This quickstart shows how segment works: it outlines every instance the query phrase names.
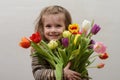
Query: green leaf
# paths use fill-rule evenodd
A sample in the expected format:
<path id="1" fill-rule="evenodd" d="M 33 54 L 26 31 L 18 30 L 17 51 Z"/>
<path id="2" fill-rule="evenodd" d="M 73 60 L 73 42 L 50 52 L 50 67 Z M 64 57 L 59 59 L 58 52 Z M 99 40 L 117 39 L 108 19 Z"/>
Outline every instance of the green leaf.
<path id="1" fill-rule="evenodd" d="M 58 52 L 63 62 L 63 63 L 67 64 L 64 62 L 67 62 L 67 56 L 65 52 L 65 49 L 58 48 Z"/>
<path id="2" fill-rule="evenodd" d="M 63 63 L 58 63 L 56 66 L 55 74 L 56 76 L 56 80 L 62 80 L 63 72 Z"/>
<path id="3" fill-rule="evenodd" d="M 47 43 L 46 43 L 42 40 L 40 43 L 40 45 L 44 47 L 47 52 L 51 54 L 49 55 L 53 55 L 53 54 L 52 50 L 48 47 Z"/>
<path id="4" fill-rule="evenodd" d="M 37 43 L 31 42 L 31 46 L 37 51 L 37 54 L 38 52 L 41 57 L 45 57 L 43 58 L 48 61 L 48 63 L 49 61 L 51 65 L 55 67 L 56 64 L 55 63 L 53 56 L 52 56 L 48 53 L 46 52 L 46 48 L 45 50 L 42 46 L 35 44 Z"/>
<path id="5" fill-rule="evenodd" d="M 70 54 L 69 60 L 71 60 L 77 56 L 78 56 L 79 52 L 79 49 L 75 49 L 77 50 L 72 51 Z"/>

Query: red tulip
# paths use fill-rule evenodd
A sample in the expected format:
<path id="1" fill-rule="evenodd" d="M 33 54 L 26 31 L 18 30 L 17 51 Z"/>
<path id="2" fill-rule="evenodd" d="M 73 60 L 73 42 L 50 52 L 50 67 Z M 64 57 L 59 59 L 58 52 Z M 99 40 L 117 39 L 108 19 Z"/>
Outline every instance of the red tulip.
<path id="1" fill-rule="evenodd" d="M 105 64 L 103 63 L 101 63 L 97 65 L 97 68 L 103 68 Z"/>
<path id="2" fill-rule="evenodd" d="M 101 53 L 99 56 L 100 59 L 107 59 L 109 57 L 107 53 Z"/>
<path id="3" fill-rule="evenodd" d="M 41 37 L 39 33 L 40 32 L 35 32 L 37 33 L 33 33 L 31 37 L 30 35 L 30 38 L 33 42 L 38 43 L 41 41 Z"/>
<path id="4" fill-rule="evenodd" d="M 81 35 L 83 33 L 81 31 L 77 31 L 79 32 L 77 33 Z"/>

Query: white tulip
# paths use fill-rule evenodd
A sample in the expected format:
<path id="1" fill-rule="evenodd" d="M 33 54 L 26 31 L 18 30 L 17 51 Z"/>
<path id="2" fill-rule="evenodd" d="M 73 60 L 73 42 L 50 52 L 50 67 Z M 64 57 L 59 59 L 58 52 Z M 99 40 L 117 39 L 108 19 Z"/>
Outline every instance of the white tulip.
<path id="1" fill-rule="evenodd" d="M 88 32 L 88 31 L 91 27 L 91 22 L 87 20 L 84 20 L 82 23 L 82 32 L 86 32 L 84 33 Z"/>

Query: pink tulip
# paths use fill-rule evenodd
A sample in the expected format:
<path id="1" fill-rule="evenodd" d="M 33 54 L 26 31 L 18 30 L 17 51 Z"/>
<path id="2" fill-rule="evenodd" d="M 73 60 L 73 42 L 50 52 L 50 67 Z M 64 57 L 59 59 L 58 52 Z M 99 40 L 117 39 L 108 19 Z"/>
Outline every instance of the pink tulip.
<path id="1" fill-rule="evenodd" d="M 94 46 L 93 47 L 94 51 L 98 53 L 105 53 L 106 51 L 106 46 L 101 42 L 96 42 Z"/>

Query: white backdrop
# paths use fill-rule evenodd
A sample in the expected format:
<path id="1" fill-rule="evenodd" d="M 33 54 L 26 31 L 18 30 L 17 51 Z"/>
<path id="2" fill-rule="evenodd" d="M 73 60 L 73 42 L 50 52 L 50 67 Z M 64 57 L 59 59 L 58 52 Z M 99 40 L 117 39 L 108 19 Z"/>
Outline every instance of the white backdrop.
<path id="1" fill-rule="evenodd" d="M 102 28 L 100 32 L 95 36 L 95 40 L 103 42 L 108 47 L 107 50 L 110 56 L 108 60 L 104 61 L 106 65 L 103 69 L 89 69 L 89 73 L 93 79 L 94 80 L 119 80 L 120 78 L 119 73 L 120 75 L 120 68 L 119 70 L 120 64 L 119 60 L 120 52 L 119 45 L 120 45 L 119 41 L 120 41 L 119 31 L 120 23 L 120 1 L 118 0 L 0 0 L 0 80 L 34 80 L 32 73 L 31 66 L 30 52 L 28 49 L 26 50 L 19 47 L 18 44 L 22 36 L 28 36 L 32 34 L 33 32 L 34 27 L 34 23 L 40 12 L 43 7 L 50 5 L 60 5 L 68 9 L 70 12 L 72 16 L 73 20 L 74 23 L 78 23 L 81 24 L 81 22 L 85 19 L 90 20 L 94 19 L 95 23 L 99 24 Z"/>

